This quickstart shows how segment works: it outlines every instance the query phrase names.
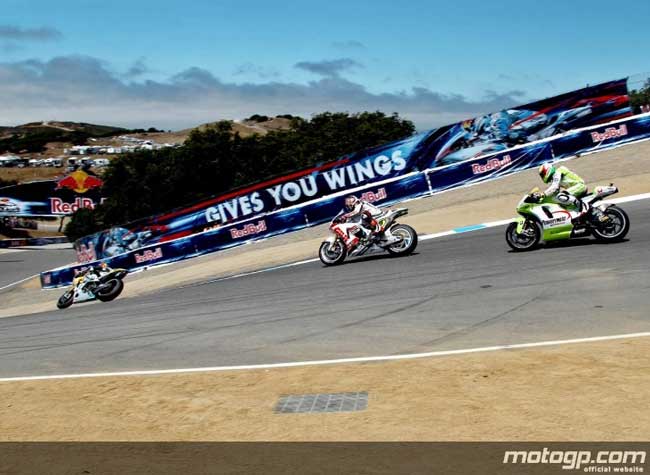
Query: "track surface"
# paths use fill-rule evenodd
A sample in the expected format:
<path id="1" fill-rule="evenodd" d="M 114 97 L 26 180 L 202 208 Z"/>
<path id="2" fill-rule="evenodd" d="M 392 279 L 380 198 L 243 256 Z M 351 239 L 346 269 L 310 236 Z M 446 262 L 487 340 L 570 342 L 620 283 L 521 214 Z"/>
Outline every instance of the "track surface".
<path id="1" fill-rule="evenodd" d="M 423 242 L 414 255 L 397 259 L 382 255 L 350 262 L 337 268 L 325 268 L 316 263 L 182 288 L 106 304 L 82 304 L 67 310 L 0 320 L 0 377 L 71 373 L 251 364 L 393 354 L 650 331 L 650 209 L 647 201 L 622 204 L 631 217 L 632 227 L 626 242 L 603 246 L 590 239 L 551 246 L 529 253 L 509 253 L 500 227 Z"/>
<path id="2" fill-rule="evenodd" d="M 32 248 L 12 248 L 8 249 L 0 249 L 0 288 L 13 283 L 22 279 L 36 275 L 45 270 L 68 264 L 76 261 L 76 255 L 72 249 Z"/>

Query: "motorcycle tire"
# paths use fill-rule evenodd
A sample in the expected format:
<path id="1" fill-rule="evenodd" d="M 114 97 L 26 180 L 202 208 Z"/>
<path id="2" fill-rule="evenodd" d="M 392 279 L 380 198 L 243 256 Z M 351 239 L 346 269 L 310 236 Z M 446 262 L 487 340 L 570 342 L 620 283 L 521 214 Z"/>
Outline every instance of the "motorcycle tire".
<path id="1" fill-rule="evenodd" d="M 124 285 L 122 281 L 118 279 L 113 279 L 108 281 L 105 285 L 115 281 L 115 284 L 106 291 L 100 290 L 96 292 L 96 296 L 99 301 L 106 302 L 111 301 L 118 297 L 121 293 L 124 287 Z"/>
<path id="2" fill-rule="evenodd" d="M 616 206 L 609 206 L 603 213 L 608 216 L 613 223 L 607 229 L 601 229 L 597 226 L 592 229 L 593 236 L 598 240 L 602 242 L 615 242 L 623 240 L 629 231 L 630 225 L 630 221 L 626 212 L 622 209 Z M 611 230 L 611 226 L 615 226 L 613 232 L 608 232 Z"/>
<path id="3" fill-rule="evenodd" d="M 505 235 L 506 242 L 513 251 L 518 252 L 530 251 L 538 247 L 541 239 L 541 233 L 540 226 L 536 223 L 532 222 L 533 235 L 529 237 L 528 241 L 523 241 L 520 237 L 521 235 L 516 232 L 517 228 L 517 222 L 513 222 L 508 225 Z"/>
<path id="4" fill-rule="evenodd" d="M 57 308 L 62 309 L 69 308 L 72 304 L 74 299 L 74 295 L 73 291 L 70 290 L 66 292 L 58 299 L 57 304 Z"/>
<path id="5" fill-rule="evenodd" d="M 402 224 L 398 224 L 391 228 L 391 234 L 399 236 L 403 238 L 400 242 L 392 246 L 386 248 L 388 253 L 394 256 L 402 256 L 410 254 L 415 250 L 418 244 L 418 237 L 416 231 L 410 226 Z"/>
<path id="6" fill-rule="evenodd" d="M 319 251 L 319 257 L 322 263 L 328 266 L 332 266 L 341 264 L 345 259 L 347 255 L 347 249 L 344 243 L 338 238 L 333 245 L 335 249 L 334 251 L 330 250 L 330 243 L 327 241 L 322 242 Z"/>

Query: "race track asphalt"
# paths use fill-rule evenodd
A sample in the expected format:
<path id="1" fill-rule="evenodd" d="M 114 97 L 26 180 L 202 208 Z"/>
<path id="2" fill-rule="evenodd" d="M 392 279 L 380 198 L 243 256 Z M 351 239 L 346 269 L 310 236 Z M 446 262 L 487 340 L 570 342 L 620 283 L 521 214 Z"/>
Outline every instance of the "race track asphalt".
<path id="1" fill-rule="evenodd" d="M 113 302 L 77 305 L 68 310 L 0 319 L 0 377 L 74 373 L 160 369 L 268 363 L 397 354 L 650 331 L 650 200 L 620 205 L 630 214 L 632 225 L 627 241 L 606 245 L 590 239 L 549 246 L 527 253 L 511 253 L 505 244 L 503 226 L 421 242 L 414 256 L 400 258 L 378 255 L 331 268 L 314 263 L 171 290 Z"/>
<path id="2" fill-rule="evenodd" d="M 75 262 L 76 258 L 74 251 L 71 248 L 67 249 L 62 249 L 58 248 L 47 247 L 37 248 L 35 247 L 0 249 L 0 288 L 29 277 L 36 275 L 45 270 L 54 268 Z"/>

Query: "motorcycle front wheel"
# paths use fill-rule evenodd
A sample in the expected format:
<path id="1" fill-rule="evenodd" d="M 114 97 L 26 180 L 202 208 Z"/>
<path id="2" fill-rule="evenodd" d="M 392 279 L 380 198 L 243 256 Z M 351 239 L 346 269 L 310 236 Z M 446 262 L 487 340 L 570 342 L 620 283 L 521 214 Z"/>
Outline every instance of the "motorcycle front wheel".
<path id="1" fill-rule="evenodd" d="M 345 244 L 338 238 L 333 244 L 327 241 L 322 242 L 319 251 L 319 257 L 322 263 L 328 266 L 339 265 L 346 259 L 347 251 Z"/>
<path id="2" fill-rule="evenodd" d="M 505 236 L 507 243 L 513 251 L 518 252 L 526 251 L 534 249 L 538 246 L 541 238 L 541 232 L 539 227 L 535 222 L 527 221 L 525 225 L 522 233 L 517 233 L 517 223 L 513 222 L 508 225 Z"/>
<path id="3" fill-rule="evenodd" d="M 58 299 L 57 304 L 57 308 L 62 309 L 68 308 L 68 307 L 72 305 L 73 301 L 74 294 L 72 290 L 68 290 Z"/>

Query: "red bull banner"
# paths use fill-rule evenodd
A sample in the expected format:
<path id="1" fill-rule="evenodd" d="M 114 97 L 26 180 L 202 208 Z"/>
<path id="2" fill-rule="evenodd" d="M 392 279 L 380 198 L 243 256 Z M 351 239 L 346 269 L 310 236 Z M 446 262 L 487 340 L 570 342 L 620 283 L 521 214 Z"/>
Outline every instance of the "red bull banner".
<path id="1" fill-rule="evenodd" d="M 497 170 L 507 170 L 515 158 L 504 153 L 496 162 L 494 156 L 489 162 L 477 161 L 478 158 L 492 155 L 560 135 L 568 131 L 607 122 L 629 116 L 631 112 L 625 78 L 589 87 L 532 103 L 471 119 L 372 148 L 348 154 L 335 160 L 225 193 L 183 208 L 118 226 L 80 239 L 75 244 L 80 259 L 104 259 L 157 243 L 163 243 L 261 216 L 280 210 L 294 207 L 345 191 L 431 169 L 439 169 L 460 164 L 471 164 L 470 175 L 472 180 L 485 178 Z M 449 182 L 444 186 L 461 186 L 463 181 Z M 448 170 L 439 174 L 448 178 L 454 175 Z M 250 230 L 235 230 L 234 233 L 246 233 Z"/>
<path id="2" fill-rule="evenodd" d="M 93 208 L 101 202 L 101 187 L 103 183 L 100 177 L 85 171 L 77 170 L 58 179 L 32 182 L 0 188 L 0 216 L 62 216 L 69 215 L 82 208 Z"/>
<path id="3" fill-rule="evenodd" d="M 99 258 L 95 242 L 91 240 L 79 241 L 75 244 L 81 264 L 48 271 L 40 274 L 43 289 L 68 285 L 78 272 L 88 267 L 87 263 L 101 259 L 113 267 L 125 268 L 132 271 L 161 264 L 166 264 L 226 249 L 256 240 L 263 239 L 327 222 L 340 211 L 347 190 L 296 206 L 222 226 L 215 226 L 202 232 L 149 245 L 143 243 L 147 235 L 138 235 L 126 229 L 115 228 L 111 235 L 115 240 L 108 249 L 116 253 Z M 495 154 L 420 172 L 415 172 L 389 179 L 383 182 L 348 190 L 380 206 L 388 206 L 405 200 L 427 196 L 458 187 L 496 179 L 579 153 L 601 151 L 624 144 L 650 139 L 650 114 L 629 118 L 526 145 Z M 605 133 L 608 139 L 593 143 L 597 139 L 602 139 Z M 626 130 L 625 134 L 612 132 Z"/>

